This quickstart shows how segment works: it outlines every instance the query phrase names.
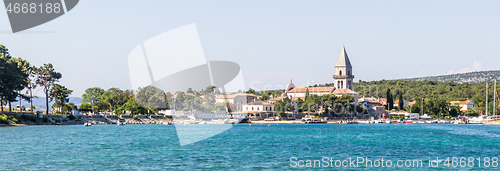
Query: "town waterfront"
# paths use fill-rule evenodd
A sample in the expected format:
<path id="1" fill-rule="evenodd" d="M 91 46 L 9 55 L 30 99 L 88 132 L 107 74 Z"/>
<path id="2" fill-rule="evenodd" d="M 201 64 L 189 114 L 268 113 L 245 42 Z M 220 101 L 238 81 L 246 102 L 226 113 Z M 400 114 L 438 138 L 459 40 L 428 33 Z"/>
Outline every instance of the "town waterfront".
<path id="1" fill-rule="evenodd" d="M 294 156 L 299 160 L 320 160 L 324 157 L 342 160 L 359 157 L 365 157 L 371 160 L 392 160 L 395 168 L 397 160 L 422 160 L 424 169 L 428 169 L 428 160 L 442 160 L 439 165 L 440 169 L 453 168 L 444 164 L 447 157 L 475 157 L 475 164 L 474 168 L 478 168 L 478 158 L 483 161 L 487 157 L 491 160 L 489 169 L 498 169 L 498 163 L 494 164 L 491 159 L 500 157 L 500 125 L 413 124 L 348 124 L 344 125 L 330 124 L 273 124 L 269 125 L 251 124 L 238 124 L 220 134 L 192 144 L 180 146 L 175 130 L 175 126 L 189 126 L 201 129 L 213 129 L 221 125 L 127 125 L 123 126 L 111 125 L 95 125 L 91 127 L 84 127 L 80 125 L 50 126 L 0 127 L 0 144 L 1 148 L 0 170 L 56 170 L 62 168 L 69 170 L 114 170 L 118 169 L 133 170 L 142 169 L 146 170 L 187 169 L 273 169 L 280 170 L 293 168 L 296 163 L 290 161 Z M 481 169 L 488 168 L 482 163 Z M 361 164 L 360 168 L 371 169 L 365 167 Z M 470 168 L 468 164 L 465 168 Z"/>

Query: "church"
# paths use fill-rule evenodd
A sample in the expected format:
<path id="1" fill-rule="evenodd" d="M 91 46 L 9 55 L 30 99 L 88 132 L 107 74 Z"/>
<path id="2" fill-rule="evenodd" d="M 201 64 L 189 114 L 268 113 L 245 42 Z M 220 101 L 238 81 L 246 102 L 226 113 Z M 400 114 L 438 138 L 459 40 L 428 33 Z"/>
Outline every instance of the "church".
<path id="1" fill-rule="evenodd" d="M 334 87 L 315 87 L 299 88 L 295 88 L 295 85 L 290 81 L 285 90 L 285 93 L 283 93 L 283 97 L 293 99 L 298 98 L 305 97 L 307 91 L 310 94 L 316 94 L 320 96 L 326 94 L 334 94 L 338 96 L 347 95 L 354 96 L 357 100 L 358 97 L 358 93 L 354 91 L 353 81 L 354 77 L 352 70 L 352 67 L 344 45 L 342 48 L 339 58 L 334 66 L 334 76 L 333 74 L 334 82 Z M 358 101 L 355 99 L 355 103 Z"/>
<path id="2" fill-rule="evenodd" d="M 344 46 L 343 46 L 339 57 L 335 65 L 335 74 L 333 75 L 335 88 L 338 89 L 348 89 L 352 90 L 354 89 L 353 84 L 354 75 L 352 75 L 352 66 L 349 59 L 346 51 Z"/>

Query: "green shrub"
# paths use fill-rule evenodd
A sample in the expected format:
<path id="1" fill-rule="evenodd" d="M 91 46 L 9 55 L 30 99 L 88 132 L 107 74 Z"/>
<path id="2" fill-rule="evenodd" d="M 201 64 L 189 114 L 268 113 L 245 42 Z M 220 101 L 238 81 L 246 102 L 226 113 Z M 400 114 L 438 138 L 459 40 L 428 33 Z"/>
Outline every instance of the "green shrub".
<path id="1" fill-rule="evenodd" d="M 135 120 L 139 120 L 138 115 L 134 115 L 133 118 Z"/>
<path id="2" fill-rule="evenodd" d="M 3 124 L 8 124 L 8 118 L 5 114 L 1 114 L 3 115 L 0 115 L 0 123 Z"/>
<path id="3" fill-rule="evenodd" d="M 36 122 L 37 121 L 37 117 L 30 115 L 21 115 L 19 119 L 25 121 Z"/>
<path id="4" fill-rule="evenodd" d="M 73 115 L 70 115 L 69 114 L 68 119 L 73 120 L 77 118 Z"/>
<path id="5" fill-rule="evenodd" d="M 9 116 L 8 119 L 15 123 L 19 122 L 18 121 L 17 117 L 16 119 L 15 116 Z"/>

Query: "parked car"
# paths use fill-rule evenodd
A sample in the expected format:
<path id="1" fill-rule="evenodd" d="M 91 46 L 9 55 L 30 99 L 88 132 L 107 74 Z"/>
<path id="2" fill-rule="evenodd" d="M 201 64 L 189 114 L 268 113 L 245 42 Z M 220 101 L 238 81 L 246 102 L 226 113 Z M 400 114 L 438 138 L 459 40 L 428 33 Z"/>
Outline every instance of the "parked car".
<path id="1" fill-rule="evenodd" d="M 318 119 L 309 115 L 307 115 L 301 119 L 303 120 L 301 121 L 305 122 L 318 121 Z"/>
<path id="2" fill-rule="evenodd" d="M 270 117 L 263 120 L 266 121 L 279 121 L 282 119 L 278 117 Z"/>
<path id="3" fill-rule="evenodd" d="M 264 121 L 275 121 L 275 118 L 273 117 L 268 117 L 270 118 L 265 118 Z"/>

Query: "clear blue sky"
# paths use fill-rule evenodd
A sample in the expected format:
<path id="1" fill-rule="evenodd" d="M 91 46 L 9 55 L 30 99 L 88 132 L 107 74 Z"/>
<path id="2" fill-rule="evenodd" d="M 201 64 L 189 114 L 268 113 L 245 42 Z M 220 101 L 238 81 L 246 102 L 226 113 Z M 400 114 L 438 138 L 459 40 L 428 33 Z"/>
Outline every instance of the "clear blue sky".
<path id="1" fill-rule="evenodd" d="M 342 44 L 345 45 L 352 64 L 355 80 L 370 80 L 391 79 L 426 76 L 477 70 L 497 70 L 500 62 L 500 22 L 498 22 L 500 1 L 463 1 L 459 0 L 439 1 L 432 0 L 406 1 L 352 1 L 260 0 L 242 1 L 224 0 L 212 1 L 206 0 L 194 1 L 190 0 L 174 1 L 128 1 L 118 0 L 94 1 L 82 0 L 74 9 L 67 14 L 50 22 L 23 32 L 12 34 L 5 10 L 0 10 L 0 44 L 6 45 L 14 56 L 25 58 L 34 64 L 53 63 L 58 71 L 63 73 L 62 84 L 76 91 L 72 96 L 80 96 L 86 88 L 95 86 L 105 88 L 115 87 L 126 89 L 131 87 L 128 71 L 127 57 L 131 50 L 142 42 L 160 33 L 191 23 L 196 23 L 206 57 L 210 60 L 225 60 L 237 62 L 241 65 L 247 88 L 262 89 L 272 89 L 283 88 L 292 77 L 296 85 L 301 86 L 332 82 L 333 67 L 340 52 Z"/>

